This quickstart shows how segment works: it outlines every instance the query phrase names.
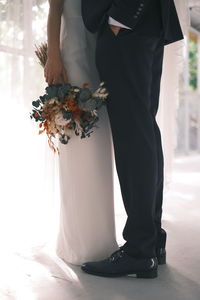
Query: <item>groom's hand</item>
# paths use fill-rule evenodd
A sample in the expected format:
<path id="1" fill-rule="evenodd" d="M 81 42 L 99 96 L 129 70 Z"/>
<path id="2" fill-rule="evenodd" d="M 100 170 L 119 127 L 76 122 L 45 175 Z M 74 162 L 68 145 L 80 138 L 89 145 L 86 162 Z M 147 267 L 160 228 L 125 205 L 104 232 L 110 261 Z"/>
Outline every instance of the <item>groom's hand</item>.
<path id="1" fill-rule="evenodd" d="M 110 27 L 114 34 L 117 36 L 117 35 L 119 32 L 121 28 L 121 27 L 114 25 L 109 24 Z"/>

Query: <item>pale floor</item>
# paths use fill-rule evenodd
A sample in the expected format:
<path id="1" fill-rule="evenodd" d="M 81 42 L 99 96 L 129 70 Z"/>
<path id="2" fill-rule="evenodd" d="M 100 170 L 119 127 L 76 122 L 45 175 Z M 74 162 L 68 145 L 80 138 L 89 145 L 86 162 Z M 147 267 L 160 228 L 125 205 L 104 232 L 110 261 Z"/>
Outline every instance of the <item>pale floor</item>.
<path id="1" fill-rule="evenodd" d="M 88 275 L 82 272 L 79 267 L 65 264 L 60 260 L 54 256 L 50 256 L 44 251 L 32 256 L 27 254 L 13 253 L 9 253 L 9 249 L 5 250 L 1 255 L 0 262 L 0 300 L 7 300 L 91 300 L 149 300 L 153 299 L 172 300 L 200 300 L 200 294 L 200 214 L 200 156 L 177 158 L 174 165 L 173 181 L 169 191 L 165 194 L 163 223 L 163 227 L 168 231 L 167 256 L 167 265 L 159 266 L 159 278 L 151 280 L 139 279 L 131 277 L 126 277 L 114 279 L 110 278 L 104 278 Z M 121 232 L 125 218 L 122 204 L 117 199 L 117 234 L 119 243 L 122 243 Z"/>

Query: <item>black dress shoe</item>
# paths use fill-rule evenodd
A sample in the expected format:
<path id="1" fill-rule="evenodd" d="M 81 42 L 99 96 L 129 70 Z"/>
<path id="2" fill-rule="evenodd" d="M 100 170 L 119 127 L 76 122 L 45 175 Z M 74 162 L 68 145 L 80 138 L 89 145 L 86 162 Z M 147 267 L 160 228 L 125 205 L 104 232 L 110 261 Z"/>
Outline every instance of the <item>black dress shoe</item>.
<path id="1" fill-rule="evenodd" d="M 117 277 L 129 275 L 134 275 L 138 278 L 156 278 L 157 276 L 158 263 L 156 257 L 152 258 L 148 258 L 140 259 L 132 257 L 126 254 L 126 253 L 123 249 L 119 249 L 113 253 L 106 259 L 100 261 L 94 262 L 87 262 L 81 265 L 81 269 L 87 273 L 99 276 L 110 277 Z"/>
<path id="2" fill-rule="evenodd" d="M 167 233 L 162 227 L 158 232 L 157 238 L 156 249 L 156 254 L 158 261 L 158 263 L 159 265 L 166 264 L 166 245 Z"/>
<path id="3" fill-rule="evenodd" d="M 158 260 L 158 264 L 161 265 L 166 264 L 166 252 L 165 248 L 159 248 L 157 249 L 156 250 L 156 256 Z"/>
<path id="4" fill-rule="evenodd" d="M 166 249 L 164 248 L 157 248 L 156 251 L 156 256 L 158 261 L 158 265 L 161 265 L 166 264 Z M 123 246 L 120 246 L 119 249 L 123 249 Z"/>

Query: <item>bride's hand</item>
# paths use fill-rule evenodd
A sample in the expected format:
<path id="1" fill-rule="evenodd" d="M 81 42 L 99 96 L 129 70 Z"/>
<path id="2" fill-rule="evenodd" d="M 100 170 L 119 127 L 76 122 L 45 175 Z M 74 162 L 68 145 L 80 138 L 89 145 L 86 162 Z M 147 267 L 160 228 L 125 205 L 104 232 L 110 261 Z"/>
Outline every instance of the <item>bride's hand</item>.
<path id="1" fill-rule="evenodd" d="M 110 27 L 114 34 L 117 36 L 121 28 L 121 27 L 114 25 L 109 24 Z"/>
<path id="2" fill-rule="evenodd" d="M 68 79 L 66 71 L 62 61 L 60 58 L 55 58 L 48 58 L 46 64 L 44 68 L 44 75 L 45 79 L 48 84 L 49 85 L 63 83 L 67 83 L 68 81 Z"/>

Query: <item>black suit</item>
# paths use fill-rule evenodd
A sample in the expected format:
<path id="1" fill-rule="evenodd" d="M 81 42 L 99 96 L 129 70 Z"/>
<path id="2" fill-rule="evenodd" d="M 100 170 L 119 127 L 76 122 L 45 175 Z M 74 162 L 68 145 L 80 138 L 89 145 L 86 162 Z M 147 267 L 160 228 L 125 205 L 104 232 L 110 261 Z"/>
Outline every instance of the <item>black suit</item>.
<path id="1" fill-rule="evenodd" d="M 142 27 L 150 28 L 155 26 L 155 21 L 149 15 L 156 16 L 152 6 L 156 5 L 154 0 L 101 0 L 82 0 L 82 14 L 85 25 L 89 31 L 94 33 L 98 31 L 102 24 L 104 22 L 108 15 L 112 17 L 127 26 L 135 30 L 139 30 L 141 26 Z M 161 15 L 163 24 L 164 34 L 164 43 L 168 44 L 182 39 L 183 37 L 181 29 L 175 7 L 174 0 L 160 0 L 161 10 Z M 143 4 L 143 6 L 139 5 Z"/>
<path id="2" fill-rule="evenodd" d="M 161 227 L 163 192 L 163 171 L 164 165 L 162 145 L 160 131 L 155 118 L 158 108 L 159 102 L 160 82 L 162 71 L 164 45 L 174 42 L 183 38 L 173 0 L 102 0 L 98 1 L 90 0 L 82 0 L 82 10 L 84 23 L 91 32 L 98 32 L 96 51 L 96 62 L 101 80 L 106 82 L 109 94 L 107 107 L 112 131 L 115 154 L 116 165 L 124 204 L 128 218 L 122 235 L 126 241 L 124 247 L 129 255 L 137 257 L 154 257 L 156 253 L 156 248 L 165 247 L 166 237 Z M 122 28 L 116 37 L 107 23 L 110 16 L 133 29 L 131 30 Z"/>

